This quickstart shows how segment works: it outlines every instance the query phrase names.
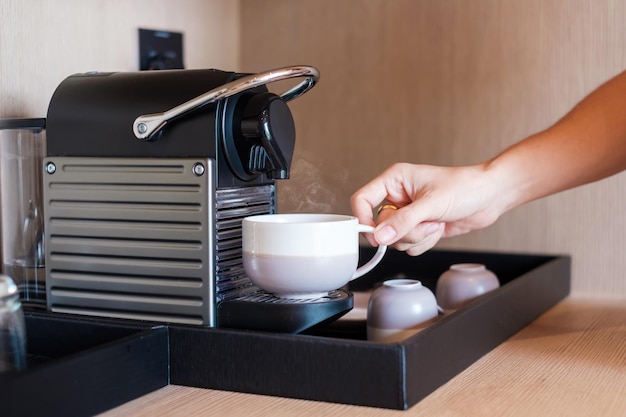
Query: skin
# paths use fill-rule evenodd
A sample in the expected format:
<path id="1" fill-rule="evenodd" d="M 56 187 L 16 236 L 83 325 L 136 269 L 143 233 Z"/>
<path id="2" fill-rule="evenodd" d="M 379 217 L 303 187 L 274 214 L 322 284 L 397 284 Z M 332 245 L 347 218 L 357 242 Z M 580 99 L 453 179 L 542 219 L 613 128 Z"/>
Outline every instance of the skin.
<path id="1" fill-rule="evenodd" d="M 552 126 L 517 143 L 490 160 L 472 166 L 446 167 L 400 163 L 394 164 L 354 193 L 351 199 L 352 210 L 361 223 L 376 226 L 374 236 L 366 235 L 373 245 L 386 244 L 412 255 L 418 255 L 433 247 L 441 238 L 456 236 L 486 227 L 494 223 L 501 215 L 515 207 L 549 195 L 608 177 L 626 169 L 626 70 L 605 83 L 588 95 L 565 116 Z M 395 204 L 398 210 L 387 209 L 380 212 L 375 224 L 373 209 L 384 203 Z"/>

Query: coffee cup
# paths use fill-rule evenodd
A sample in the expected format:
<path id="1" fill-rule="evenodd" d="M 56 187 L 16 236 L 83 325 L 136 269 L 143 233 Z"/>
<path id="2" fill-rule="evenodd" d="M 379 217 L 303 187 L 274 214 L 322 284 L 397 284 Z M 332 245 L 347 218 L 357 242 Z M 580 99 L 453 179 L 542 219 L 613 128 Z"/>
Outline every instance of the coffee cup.
<path id="1" fill-rule="evenodd" d="M 400 341 L 426 328 L 438 318 L 438 307 L 435 295 L 417 279 L 392 279 L 383 282 L 383 285 L 373 292 L 369 300 L 367 314 L 367 337 L 369 341 L 386 342 L 395 342 Z"/>
<path id="2" fill-rule="evenodd" d="M 440 307 L 442 308 L 445 314 L 449 314 L 468 304 L 483 295 L 496 289 L 500 286 L 499 280 L 493 272 L 487 269 L 485 265 L 476 263 L 461 263 L 451 265 L 448 270 L 441 274 L 436 285 L 436 297 Z"/>
<path id="3" fill-rule="evenodd" d="M 242 256 L 246 274 L 256 286 L 278 297 L 289 298 L 315 298 L 326 297 L 330 291 L 335 290 L 370 271 L 383 259 L 387 246 L 380 245 L 374 256 L 359 268 L 359 233 L 373 233 L 374 227 L 360 224 L 355 216 L 331 214 L 271 214 L 246 217 L 242 222 Z"/>

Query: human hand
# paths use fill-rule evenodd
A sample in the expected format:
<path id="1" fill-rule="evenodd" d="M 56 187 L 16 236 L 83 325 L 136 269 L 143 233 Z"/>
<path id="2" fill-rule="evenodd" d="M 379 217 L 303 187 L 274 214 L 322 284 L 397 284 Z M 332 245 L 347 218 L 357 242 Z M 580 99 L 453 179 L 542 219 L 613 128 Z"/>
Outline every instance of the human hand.
<path id="1" fill-rule="evenodd" d="M 392 245 L 398 250 L 405 251 L 410 255 L 418 255 L 433 247 L 443 237 L 451 237 L 485 227 L 495 222 L 503 211 L 502 206 L 498 200 L 498 188 L 496 182 L 490 179 L 485 165 L 479 165 L 463 167 L 442 167 L 399 163 L 393 165 L 353 194 L 351 201 L 352 210 L 361 223 L 375 226 L 374 236 L 366 235 L 371 244 L 376 246 L 380 244 Z M 381 204 L 391 204 L 397 206 L 397 210 L 382 210 L 378 217 L 378 225 L 374 220 L 373 209 Z"/>

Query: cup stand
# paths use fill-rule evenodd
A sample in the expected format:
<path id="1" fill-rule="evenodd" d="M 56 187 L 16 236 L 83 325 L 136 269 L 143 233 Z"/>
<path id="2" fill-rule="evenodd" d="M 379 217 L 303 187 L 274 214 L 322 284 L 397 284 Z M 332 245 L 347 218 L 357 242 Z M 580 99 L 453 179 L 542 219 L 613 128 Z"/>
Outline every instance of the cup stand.
<path id="1" fill-rule="evenodd" d="M 327 297 L 300 299 L 280 298 L 261 290 L 232 299 L 221 301 L 217 308 L 218 326 L 238 329 L 257 330 L 284 333 L 300 333 L 315 326 L 335 320 L 345 314 L 353 308 L 353 297 L 352 293 L 340 289 L 329 292 Z"/>

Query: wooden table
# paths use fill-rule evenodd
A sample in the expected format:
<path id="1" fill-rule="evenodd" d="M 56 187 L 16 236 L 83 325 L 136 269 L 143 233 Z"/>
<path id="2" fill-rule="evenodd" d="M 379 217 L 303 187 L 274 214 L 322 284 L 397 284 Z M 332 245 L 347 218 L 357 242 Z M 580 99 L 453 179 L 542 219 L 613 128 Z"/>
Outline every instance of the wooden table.
<path id="1" fill-rule="evenodd" d="M 470 367 L 407 411 L 390 410 L 211 390 L 170 385 L 102 414 L 107 417 L 120 416 L 297 416 L 301 415 L 310 416 L 429 416 L 626 416 L 626 300 L 568 298 L 479 360 Z"/>

